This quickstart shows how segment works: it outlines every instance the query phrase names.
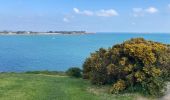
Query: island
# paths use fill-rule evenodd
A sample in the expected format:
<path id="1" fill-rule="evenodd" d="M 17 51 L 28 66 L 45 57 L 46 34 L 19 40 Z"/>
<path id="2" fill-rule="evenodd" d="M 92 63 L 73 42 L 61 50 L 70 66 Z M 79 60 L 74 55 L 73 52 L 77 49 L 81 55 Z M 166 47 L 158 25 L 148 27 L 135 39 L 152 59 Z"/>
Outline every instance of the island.
<path id="1" fill-rule="evenodd" d="M 36 35 L 41 34 L 47 35 L 50 34 L 71 34 L 69 35 L 74 34 L 93 34 L 94 32 L 78 31 L 51 31 L 43 32 L 29 31 L 0 31 L 0 35 L 13 35 L 18 34 L 23 35 L 21 34 L 26 35 L 30 35 L 28 34 L 32 35 L 31 34 L 35 35 L 38 34 Z"/>

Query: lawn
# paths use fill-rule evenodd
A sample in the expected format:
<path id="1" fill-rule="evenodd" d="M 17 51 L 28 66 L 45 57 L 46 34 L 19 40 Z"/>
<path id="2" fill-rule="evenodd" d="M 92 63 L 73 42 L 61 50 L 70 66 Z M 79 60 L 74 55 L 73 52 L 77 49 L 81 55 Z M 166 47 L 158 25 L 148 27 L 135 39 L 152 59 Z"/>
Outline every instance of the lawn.
<path id="1" fill-rule="evenodd" d="M 100 87 L 92 86 L 89 82 L 82 79 L 77 79 L 64 76 L 52 75 L 32 74 L 27 74 L 5 73 L 1 73 L 0 76 L 0 100 L 131 100 L 139 98 L 138 95 L 133 94 L 115 95 L 109 94 L 105 91 L 107 90 L 106 88 L 108 87 Z"/>

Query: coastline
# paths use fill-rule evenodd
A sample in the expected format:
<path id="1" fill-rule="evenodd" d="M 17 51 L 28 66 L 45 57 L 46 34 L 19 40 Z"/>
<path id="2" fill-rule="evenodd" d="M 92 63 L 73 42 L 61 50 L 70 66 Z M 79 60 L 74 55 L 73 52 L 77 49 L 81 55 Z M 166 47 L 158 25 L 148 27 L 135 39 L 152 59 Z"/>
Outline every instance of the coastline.
<path id="1" fill-rule="evenodd" d="M 63 35 L 67 34 L 65 35 L 70 35 L 79 34 L 77 35 L 82 34 L 94 34 L 97 32 L 93 32 L 79 31 L 51 31 L 43 32 L 29 31 L 0 31 L 0 35 L 58 35 L 63 34 L 61 35 L 65 34 Z"/>
<path id="2" fill-rule="evenodd" d="M 96 34 L 94 33 L 74 33 L 70 34 L 56 33 L 42 33 L 28 34 L 12 34 L 14 33 L 10 34 L 7 34 L 1 33 L 0 36 L 4 36 L 2 35 L 7 36 L 21 35 L 83 35 Z"/>

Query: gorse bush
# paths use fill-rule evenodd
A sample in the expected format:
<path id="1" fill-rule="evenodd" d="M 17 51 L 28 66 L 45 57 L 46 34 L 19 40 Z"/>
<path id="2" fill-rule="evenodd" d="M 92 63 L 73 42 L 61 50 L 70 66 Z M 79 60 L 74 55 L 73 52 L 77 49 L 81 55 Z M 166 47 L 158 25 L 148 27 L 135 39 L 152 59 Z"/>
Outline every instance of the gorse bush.
<path id="1" fill-rule="evenodd" d="M 165 81 L 170 78 L 169 77 L 170 69 L 169 63 L 170 65 L 170 51 L 169 46 L 156 42 L 144 40 L 143 38 L 135 38 L 125 42 L 121 44 L 118 44 L 108 49 L 104 49 L 102 48 L 100 49 L 94 53 L 92 53 L 90 57 L 85 60 L 83 67 L 83 78 L 88 79 L 94 84 L 100 84 L 98 85 L 107 84 L 113 84 L 111 89 L 111 93 L 118 93 L 129 90 L 133 92 L 134 91 L 144 93 L 149 95 L 153 95 L 157 96 L 161 95 L 164 91 L 165 86 Z"/>
<path id="2" fill-rule="evenodd" d="M 82 74 L 82 72 L 80 68 L 76 67 L 71 67 L 73 68 L 69 68 L 66 72 L 67 75 L 69 76 L 78 78 L 82 76 L 81 72 Z"/>

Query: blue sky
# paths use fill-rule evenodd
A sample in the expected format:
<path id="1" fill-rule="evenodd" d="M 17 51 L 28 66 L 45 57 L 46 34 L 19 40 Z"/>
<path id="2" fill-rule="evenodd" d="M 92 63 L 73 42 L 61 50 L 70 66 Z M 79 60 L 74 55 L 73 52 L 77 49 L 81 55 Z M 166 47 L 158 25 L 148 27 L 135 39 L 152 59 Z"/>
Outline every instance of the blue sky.
<path id="1" fill-rule="evenodd" d="M 0 0 L 0 30 L 25 30 L 38 31 L 61 30 L 65 31 L 74 30 L 83 30 L 91 32 L 163 32 L 170 33 L 170 0 Z"/>

